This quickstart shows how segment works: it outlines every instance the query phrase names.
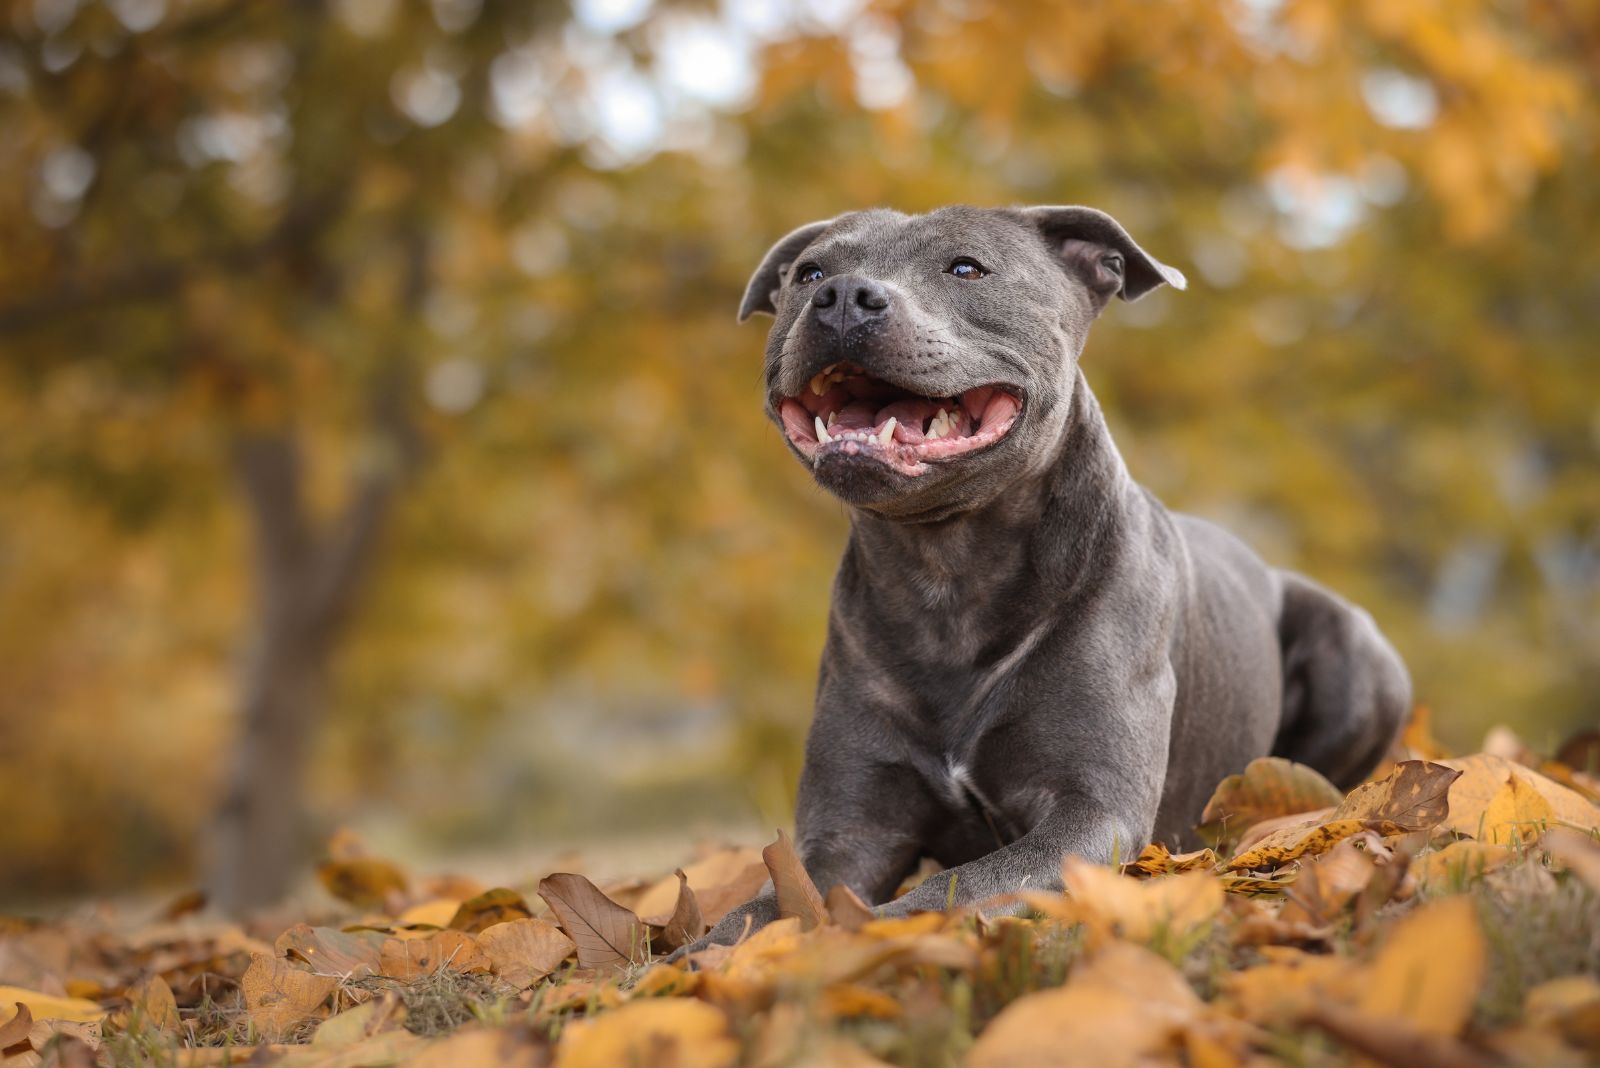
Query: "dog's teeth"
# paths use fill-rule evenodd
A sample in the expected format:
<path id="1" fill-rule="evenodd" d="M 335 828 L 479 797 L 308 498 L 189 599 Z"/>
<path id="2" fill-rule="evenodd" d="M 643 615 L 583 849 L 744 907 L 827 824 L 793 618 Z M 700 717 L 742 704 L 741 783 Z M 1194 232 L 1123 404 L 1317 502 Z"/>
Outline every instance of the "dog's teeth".
<path id="1" fill-rule="evenodd" d="M 880 445 L 888 446 L 892 440 L 894 432 L 897 426 L 897 417 L 892 417 L 885 424 L 881 431 L 878 432 L 877 439 Z"/>
<path id="2" fill-rule="evenodd" d="M 814 417 L 816 433 L 819 443 L 826 444 L 833 440 L 830 436 L 827 429 L 820 416 Z"/>
<path id="3" fill-rule="evenodd" d="M 809 387 L 813 394 L 819 396 L 823 395 L 827 390 L 829 382 L 828 377 L 828 373 L 825 371 L 817 374 L 810 380 Z"/>
<path id="4" fill-rule="evenodd" d="M 827 427 L 831 429 L 835 424 L 837 417 L 837 412 L 830 412 L 827 417 L 826 423 Z"/>
<path id="5" fill-rule="evenodd" d="M 938 439 L 946 436 L 950 429 L 949 419 L 945 411 L 942 407 L 931 421 L 925 436 L 928 439 Z"/>
<path id="6" fill-rule="evenodd" d="M 826 375 L 830 375 L 840 366 L 836 363 L 823 369 L 821 374 Z"/>

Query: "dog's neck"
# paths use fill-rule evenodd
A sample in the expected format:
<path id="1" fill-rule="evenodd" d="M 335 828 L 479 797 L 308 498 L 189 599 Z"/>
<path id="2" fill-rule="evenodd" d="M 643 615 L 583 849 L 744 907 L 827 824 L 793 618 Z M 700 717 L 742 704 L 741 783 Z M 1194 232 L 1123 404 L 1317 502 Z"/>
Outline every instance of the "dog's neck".
<path id="1" fill-rule="evenodd" d="M 853 508 L 850 553 L 857 557 L 856 576 L 879 601 L 903 606 L 909 592 L 916 594 L 923 610 L 970 612 L 989 602 L 1001 613 L 1023 593 L 1031 603 L 1039 593 L 1056 604 L 1091 580 L 1125 520 L 1124 495 L 1133 486 L 1097 403 L 1080 369 L 1075 372 L 1066 425 L 1047 461 L 985 505 L 950 518 L 918 523 L 890 520 Z M 880 569 L 869 566 L 872 560 L 893 558 L 897 565 Z M 963 579 L 983 575 L 983 589 Z M 897 589 L 877 589 L 880 584 L 893 582 Z"/>

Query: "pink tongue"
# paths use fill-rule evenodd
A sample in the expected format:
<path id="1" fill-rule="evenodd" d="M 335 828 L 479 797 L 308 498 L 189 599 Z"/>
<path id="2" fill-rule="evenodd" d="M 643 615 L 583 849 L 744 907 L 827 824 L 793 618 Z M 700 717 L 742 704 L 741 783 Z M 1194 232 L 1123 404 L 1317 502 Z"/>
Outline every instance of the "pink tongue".
<path id="1" fill-rule="evenodd" d="M 1014 416 L 1019 409 L 1019 401 L 1009 393 L 997 390 L 988 400 L 984 408 L 980 425 L 982 429 L 994 430 Z"/>
<path id="2" fill-rule="evenodd" d="M 780 403 L 780 416 L 791 437 L 801 439 L 809 438 L 815 441 L 814 418 L 798 401 L 786 398 Z"/>
<path id="3" fill-rule="evenodd" d="M 837 412 L 834 425 L 846 429 L 866 429 L 874 426 L 878 408 L 873 402 L 864 400 L 850 403 Z"/>
<path id="4" fill-rule="evenodd" d="M 924 440 L 923 426 L 939 409 L 938 403 L 922 398 L 907 398 L 888 405 L 877 412 L 875 425 L 880 426 L 892 417 L 899 421 L 894 436 L 896 441 L 907 444 L 917 444 Z"/>

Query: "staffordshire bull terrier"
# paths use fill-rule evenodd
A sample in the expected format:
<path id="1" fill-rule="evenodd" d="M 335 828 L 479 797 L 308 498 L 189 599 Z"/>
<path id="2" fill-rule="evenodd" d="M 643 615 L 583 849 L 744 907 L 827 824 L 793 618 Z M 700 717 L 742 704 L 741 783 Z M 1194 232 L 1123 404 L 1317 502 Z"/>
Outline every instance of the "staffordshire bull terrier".
<path id="1" fill-rule="evenodd" d="M 1148 255 L 1110 215 L 1083 206 L 1000 209 L 952 207 L 919 216 L 873 209 L 813 223 L 782 237 L 753 274 L 738 315 L 775 315 L 765 355 L 766 409 L 799 462 L 849 507 L 851 532 L 836 579 L 797 805 L 797 850 L 820 890 L 843 883 L 885 916 L 972 903 L 1025 889 L 1058 888 L 1063 857 L 1130 858 L 1152 839 L 1183 846 L 1217 782 L 1271 753 L 1312 766 L 1345 789 L 1361 781 L 1388 748 L 1411 704 L 1407 670 L 1368 614 L 1299 574 L 1269 566 L 1221 527 L 1170 511 L 1129 476 L 1078 363 L 1091 324 L 1115 296 L 1132 302 L 1163 283 L 1184 289 L 1184 276 Z M 729 913 L 699 944 L 728 943 L 778 916 L 771 885 L 755 900 Z M 926 855 L 945 868 L 903 897 L 888 899 Z"/>

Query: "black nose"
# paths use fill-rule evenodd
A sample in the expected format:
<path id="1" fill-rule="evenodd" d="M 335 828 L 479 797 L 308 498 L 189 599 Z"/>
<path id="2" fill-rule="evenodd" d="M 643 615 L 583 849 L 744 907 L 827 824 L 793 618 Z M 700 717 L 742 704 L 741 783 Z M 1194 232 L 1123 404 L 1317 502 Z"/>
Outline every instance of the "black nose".
<path id="1" fill-rule="evenodd" d="M 821 283 L 811 299 L 819 319 L 842 334 L 863 323 L 881 317 L 891 305 L 888 289 L 874 280 L 852 275 L 844 275 L 827 279 Z"/>

